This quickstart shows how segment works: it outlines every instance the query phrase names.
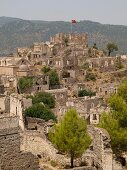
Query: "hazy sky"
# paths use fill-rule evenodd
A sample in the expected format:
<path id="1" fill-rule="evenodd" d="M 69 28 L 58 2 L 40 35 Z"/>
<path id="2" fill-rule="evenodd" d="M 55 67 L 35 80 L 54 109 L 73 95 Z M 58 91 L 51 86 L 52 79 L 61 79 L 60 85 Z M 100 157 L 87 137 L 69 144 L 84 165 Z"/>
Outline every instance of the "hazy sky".
<path id="1" fill-rule="evenodd" d="M 71 19 L 82 20 L 88 20 L 97 21 L 102 23 L 117 24 L 127 25 L 127 0 L 0 0 L 0 16 L 8 16 L 21 18 L 26 19 L 47 20 L 53 21 L 56 20 L 61 20 L 70 21 Z"/>

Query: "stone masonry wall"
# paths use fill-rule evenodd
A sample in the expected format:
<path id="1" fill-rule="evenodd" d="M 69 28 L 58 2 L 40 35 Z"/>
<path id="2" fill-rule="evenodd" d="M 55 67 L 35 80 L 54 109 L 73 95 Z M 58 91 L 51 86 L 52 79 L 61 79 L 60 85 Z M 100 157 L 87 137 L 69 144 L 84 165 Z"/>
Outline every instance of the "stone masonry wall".
<path id="1" fill-rule="evenodd" d="M 38 158 L 33 155 L 31 154 L 33 153 L 27 152 L 28 153 L 22 152 L 20 150 L 20 138 L 19 127 L 14 126 L 17 124 L 15 119 L 14 123 L 15 122 L 12 127 L 8 128 L 7 127 L 7 122 L 10 121 L 11 123 L 10 119 L 6 118 L 7 121 L 4 120 L 4 124 L 6 122 L 5 129 L 3 124 L 3 128 L 2 129 L 0 125 L 0 169 L 3 170 L 37 170 L 39 169 L 39 165 Z M 12 126 L 12 123 L 11 124 Z"/>
<path id="2" fill-rule="evenodd" d="M 96 156 L 95 157 L 94 162 L 98 164 L 98 166 L 102 168 L 104 170 L 111 170 L 113 169 L 112 164 L 113 166 L 113 156 L 110 144 L 110 137 L 107 131 L 103 129 L 98 128 L 91 126 L 89 126 L 88 130 L 91 135 L 92 135 L 93 141 L 93 152 Z"/>

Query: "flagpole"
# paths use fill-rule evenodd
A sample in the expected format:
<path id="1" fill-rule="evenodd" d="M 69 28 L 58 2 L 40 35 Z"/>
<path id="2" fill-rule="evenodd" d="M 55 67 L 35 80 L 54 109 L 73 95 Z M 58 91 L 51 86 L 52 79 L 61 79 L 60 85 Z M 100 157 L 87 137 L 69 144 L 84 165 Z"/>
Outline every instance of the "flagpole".
<path id="1" fill-rule="evenodd" d="M 73 24 L 77 23 L 76 20 L 71 20 L 71 35 L 73 32 L 72 28 L 73 30 Z"/>
<path id="2" fill-rule="evenodd" d="M 71 35 L 72 33 L 72 21 L 71 23 Z"/>

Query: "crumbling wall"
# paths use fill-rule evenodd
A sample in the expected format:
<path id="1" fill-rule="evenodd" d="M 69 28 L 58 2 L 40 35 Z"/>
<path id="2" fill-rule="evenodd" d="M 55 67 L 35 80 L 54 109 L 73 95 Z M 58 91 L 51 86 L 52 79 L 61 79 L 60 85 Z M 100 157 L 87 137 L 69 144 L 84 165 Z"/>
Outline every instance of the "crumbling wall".
<path id="1" fill-rule="evenodd" d="M 94 157 L 94 164 L 97 165 L 97 166 L 102 168 L 102 170 L 111 170 L 113 169 L 112 164 L 113 166 L 113 156 L 110 144 L 110 137 L 107 131 L 103 129 L 97 128 L 93 126 L 89 126 L 88 129 L 89 133 L 92 135 L 93 141 L 92 146 L 92 150 L 95 156 Z"/>
<path id="2" fill-rule="evenodd" d="M 38 158 L 33 155 L 31 154 L 33 153 L 26 152 L 28 153 L 22 152 L 20 150 L 20 140 L 19 127 L 17 126 L 18 122 L 18 118 L 16 116 L 13 120 L 13 117 L 12 119 L 8 118 L 4 118 L 3 125 L 3 126 L 0 126 L 0 166 L 1 170 L 37 170 L 39 169 L 39 165 Z M 0 125 L 1 125 L 2 119 L 0 119 Z M 10 126 L 9 124 L 10 121 Z M 7 124 L 8 122 L 8 126 Z"/>
<path id="3" fill-rule="evenodd" d="M 22 97 L 14 94 L 15 95 L 11 95 L 10 98 L 10 116 L 19 116 L 19 124 L 23 131 L 24 129 L 23 114 L 22 115 L 23 110 L 23 106 Z"/>
<path id="4" fill-rule="evenodd" d="M 57 151 L 52 145 L 44 136 L 44 135 L 38 132 L 33 130 L 34 131 L 25 131 L 22 135 L 21 150 L 26 152 L 30 152 L 34 154 L 35 155 L 40 155 L 43 160 L 45 161 L 54 160 L 63 165 L 66 165 L 67 161 L 69 165 L 70 160 L 65 157 L 64 155 L 58 154 L 57 155 Z"/>

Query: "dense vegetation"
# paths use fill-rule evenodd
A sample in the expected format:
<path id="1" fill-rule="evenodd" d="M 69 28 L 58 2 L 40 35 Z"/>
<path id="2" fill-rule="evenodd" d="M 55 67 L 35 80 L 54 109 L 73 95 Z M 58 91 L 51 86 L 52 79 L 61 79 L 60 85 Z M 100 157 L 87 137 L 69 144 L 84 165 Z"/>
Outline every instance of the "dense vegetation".
<path id="1" fill-rule="evenodd" d="M 55 106 L 55 101 L 54 97 L 50 94 L 45 92 L 38 92 L 40 93 L 36 93 L 33 97 L 32 95 L 32 103 L 34 104 L 39 103 L 43 103 L 49 107 L 50 108 L 54 108 Z"/>
<path id="2" fill-rule="evenodd" d="M 51 119 L 56 120 L 56 118 L 54 114 L 52 113 L 51 108 L 54 108 L 55 106 L 55 101 L 54 97 L 50 94 L 45 92 L 40 92 L 38 93 L 37 93 L 33 96 L 29 96 L 27 97 L 32 99 L 32 101 L 33 105 L 25 110 L 25 116 L 33 117 L 38 118 L 40 118 L 46 120 L 46 121 Z"/>
<path id="3" fill-rule="evenodd" d="M 33 83 L 33 77 L 23 77 L 21 78 L 20 78 L 18 82 L 19 90 L 21 93 L 29 92 L 32 87 Z"/>
<path id="4" fill-rule="evenodd" d="M 58 73 L 54 70 L 52 70 L 51 72 L 50 70 L 49 77 L 49 84 L 50 88 L 52 88 L 60 85 Z"/>
<path id="5" fill-rule="evenodd" d="M 117 57 L 115 64 L 116 70 L 122 69 L 124 66 L 123 65 L 120 57 Z"/>
<path id="6" fill-rule="evenodd" d="M 3 53 L 10 53 L 14 51 L 17 47 L 28 46 L 32 45 L 34 41 L 35 42 L 38 42 L 45 41 L 49 40 L 49 37 L 55 35 L 56 33 L 63 32 L 70 32 L 70 22 L 56 21 L 52 22 L 42 21 L 31 21 L 19 19 L 8 18 L 4 17 L 0 17 L 0 40 L 1 38 L 0 45 L 0 52 Z M 119 52 L 127 52 L 126 43 L 127 45 L 127 26 L 107 25 L 101 24 L 96 22 L 86 21 L 81 21 L 74 25 L 73 26 L 73 31 L 80 32 L 86 32 L 88 33 L 89 43 L 92 47 L 95 42 L 97 43 L 97 47 L 100 48 L 105 49 L 108 42 L 114 42 L 118 45 L 119 49 Z"/>
<path id="7" fill-rule="evenodd" d="M 78 116 L 78 114 L 75 109 L 71 109 L 67 111 L 64 116 L 60 123 L 55 125 L 49 134 L 49 137 L 52 142 L 54 145 L 59 151 L 64 153 L 70 156 L 71 160 L 71 166 L 73 169 L 73 160 L 76 158 L 80 157 L 89 146 L 91 142 L 91 139 L 87 132 L 87 125 L 85 120 Z"/>
<path id="8" fill-rule="evenodd" d="M 59 76 L 56 70 L 54 70 L 47 66 L 43 66 L 45 67 L 42 67 L 41 72 L 42 70 L 42 73 L 49 76 L 49 86 L 51 90 L 53 87 L 53 89 L 58 88 L 59 88 L 60 84 Z"/>
<path id="9" fill-rule="evenodd" d="M 49 108 L 44 105 L 40 103 L 36 103 L 38 104 L 34 104 L 34 105 L 30 107 L 25 110 L 25 116 L 31 117 L 44 119 L 46 121 L 51 120 L 49 119 L 56 120 L 56 118 Z"/>
<path id="10" fill-rule="evenodd" d="M 96 81 L 96 75 L 95 74 L 91 72 L 87 72 L 86 76 L 85 77 L 86 80 L 89 81 Z"/>
<path id="11" fill-rule="evenodd" d="M 41 71 L 43 72 L 41 73 L 48 74 L 51 69 L 49 68 L 51 67 L 45 66 L 43 67 L 42 67 Z"/>
<path id="12" fill-rule="evenodd" d="M 96 92 L 92 92 L 91 90 L 87 90 L 83 89 L 85 90 L 79 90 L 78 93 L 78 97 L 91 96 L 89 97 L 96 96 Z"/>
<path id="13" fill-rule="evenodd" d="M 110 97 L 109 101 L 109 105 L 111 108 L 111 112 L 109 113 L 104 113 L 101 118 L 99 126 L 106 129 L 109 133 L 111 138 L 111 145 L 114 152 L 117 156 L 121 156 L 123 152 L 126 152 L 127 150 L 127 81 L 126 81 L 120 85 L 118 89 L 118 93 Z"/>
<path id="14" fill-rule="evenodd" d="M 106 47 L 107 47 L 108 55 L 109 56 L 110 56 L 112 52 L 117 51 L 118 51 L 118 46 L 114 43 L 108 43 Z"/>

